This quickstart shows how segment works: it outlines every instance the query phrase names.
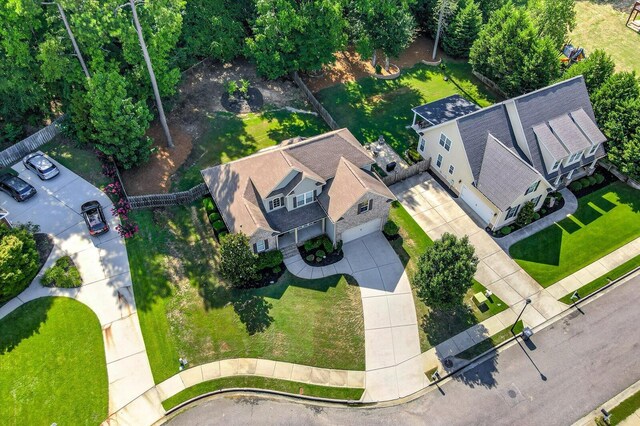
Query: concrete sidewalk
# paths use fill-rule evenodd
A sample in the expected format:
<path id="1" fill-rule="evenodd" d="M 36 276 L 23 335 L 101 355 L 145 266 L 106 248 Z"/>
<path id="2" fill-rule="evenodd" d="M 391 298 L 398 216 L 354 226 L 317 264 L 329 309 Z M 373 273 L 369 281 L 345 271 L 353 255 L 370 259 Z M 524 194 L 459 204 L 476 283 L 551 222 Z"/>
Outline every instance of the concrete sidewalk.
<path id="1" fill-rule="evenodd" d="M 106 357 L 109 388 L 109 416 L 125 406 L 153 387 L 154 383 L 136 311 L 126 247 L 115 229 L 120 220 L 111 214 L 112 203 L 103 192 L 61 165 L 56 163 L 61 172 L 59 176 L 50 181 L 41 181 L 19 162 L 13 167 L 21 177 L 36 187 L 38 194 L 27 202 L 17 203 L 8 197 L 0 197 L 0 205 L 10 211 L 12 222 L 17 224 L 31 222 L 40 225 L 41 231 L 53 235 L 55 246 L 46 264 L 28 288 L 19 295 L 0 308 L 0 319 L 23 304 L 38 298 L 52 296 L 69 297 L 83 303 L 93 310 L 101 324 Z M 71 289 L 44 288 L 40 283 L 43 272 L 63 255 L 69 255 L 77 266 L 83 281 L 82 287 Z M 95 199 L 102 205 L 111 229 L 109 233 L 96 237 L 90 236 L 80 212 L 81 203 Z M 138 414 L 143 423 L 150 424 L 165 413 L 158 399 L 143 413 Z"/>
<path id="2" fill-rule="evenodd" d="M 344 259 L 334 265 L 323 267 L 314 267 L 307 265 L 299 255 L 285 260 L 287 267 L 292 274 L 304 278 L 318 278 L 338 273 L 352 275 L 359 284 L 362 299 L 365 331 L 366 375 L 366 389 L 362 400 L 366 402 L 394 400 L 411 394 L 428 385 L 421 359 L 418 329 L 415 307 L 409 281 L 402 264 L 393 249 L 381 233 L 377 232 L 343 245 Z"/>
<path id="3" fill-rule="evenodd" d="M 598 278 L 606 274 L 610 271 L 628 261 L 634 257 L 640 255 L 640 237 L 631 242 L 570 275 L 547 288 L 547 290 L 554 298 L 559 299 Z M 586 295 L 579 295 L 582 297 Z"/>

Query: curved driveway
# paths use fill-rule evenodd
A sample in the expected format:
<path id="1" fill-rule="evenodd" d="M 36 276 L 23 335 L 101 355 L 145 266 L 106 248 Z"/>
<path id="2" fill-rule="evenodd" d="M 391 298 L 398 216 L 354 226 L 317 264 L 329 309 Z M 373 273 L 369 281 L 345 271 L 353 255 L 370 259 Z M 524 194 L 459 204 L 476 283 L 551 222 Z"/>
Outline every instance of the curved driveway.
<path id="1" fill-rule="evenodd" d="M 19 163 L 13 167 L 21 177 L 36 187 L 38 194 L 26 202 L 18 203 L 4 194 L 0 194 L 0 206 L 9 211 L 9 218 L 13 224 L 30 222 L 40 225 L 41 231 L 53 235 L 55 246 L 47 262 L 40 273 L 26 290 L 0 308 L 0 319 L 23 304 L 39 297 L 54 296 L 71 297 L 89 306 L 97 316 L 102 327 L 109 385 L 109 415 L 117 411 L 154 386 L 153 379 L 136 311 L 126 247 L 115 229 L 120 220 L 111 214 L 112 203 L 103 192 L 56 162 L 61 171 L 60 175 L 51 181 L 43 182 Z M 40 283 L 42 272 L 52 265 L 54 261 L 65 254 L 72 257 L 83 279 L 83 285 L 76 289 L 60 289 L 43 287 Z M 81 204 L 90 200 L 98 200 L 103 207 L 110 224 L 111 231 L 101 236 L 91 238 L 80 212 Z M 146 423 L 145 418 L 160 418 L 164 413 L 159 400 L 147 401 L 140 411 L 145 416 L 139 420 Z"/>

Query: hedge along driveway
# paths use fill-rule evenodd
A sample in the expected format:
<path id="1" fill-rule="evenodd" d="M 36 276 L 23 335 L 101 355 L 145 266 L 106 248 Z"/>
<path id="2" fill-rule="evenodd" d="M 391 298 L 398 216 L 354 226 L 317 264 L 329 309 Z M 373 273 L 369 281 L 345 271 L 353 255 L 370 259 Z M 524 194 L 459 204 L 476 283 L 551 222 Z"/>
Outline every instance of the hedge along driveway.
<path id="1" fill-rule="evenodd" d="M 218 279 L 216 269 L 217 246 L 205 217 L 205 212 L 198 204 L 187 207 L 178 207 L 155 212 L 139 211 L 132 216 L 140 225 L 140 235 L 127 241 L 127 246 L 139 317 L 155 381 L 158 383 L 178 373 L 178 357 L 186 357 L 191 366 L 224 359 L 244 357 L 261 358 L 336 369 L 365 370 L 363 311 L 359 287 L 338 275 L 318 280 L 302 280 L 285 273 L 277 283 L 260 289 L 230 290 Z"/>
<path id="2" fill-rule="evenodd" d="M 72 299 L 47 297 L 34 300 L 18 308 L 0 321 L 0 423 L 22 425 L 48 425 L 56 422 L 61 425 L 100 424 L 108 415 L 108 386 L 105 354 L 100 323 L 95 314 L 86 306 Z"/>
<path id="3" fill-rule="evenodd" d="M 398 152 L 402 152 L 411 146 L 417 144 L 417 134 L 406 126 L 412 125 L 413 115 L 411 108 L 455 94 L 459 94 L 483 107 L 493 104 L 493 97 L 471 73 L 471 66 L 466 63 L 446 63 L 446 73 L 439 68 L 419 64 L 402 72 L 401 76 L 394 80 L 382 80 L 371 77 L 366 77 L 359 80 L 326 88 L 317 93 L 317 98 L 330 113 L 340 126 L 348 127 L 362 143 L 374 141 L 382 134 L 388 143 Z"/>
<path id="4" fill-rule="evenodd" d="M 616 182 L 578 199 L 578 208 L 574 214 L 559 222 L 511 246 L 510 254 L 522 268 L 545 288 L 595 261 L 640 236 L 640 192 L 620 182 Z"/>

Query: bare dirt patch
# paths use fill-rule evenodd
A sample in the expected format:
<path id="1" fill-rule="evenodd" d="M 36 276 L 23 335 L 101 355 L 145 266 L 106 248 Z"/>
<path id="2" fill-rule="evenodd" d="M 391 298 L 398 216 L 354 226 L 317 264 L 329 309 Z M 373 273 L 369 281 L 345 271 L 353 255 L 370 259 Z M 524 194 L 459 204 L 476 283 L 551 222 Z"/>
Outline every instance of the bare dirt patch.
<path id="1" fill-rule="evenodd" d="M 305 81 L 312 92 L 316 92 L 328 87 L 338 84 L 356 80 L 366 76 L 371 76 L 375 73 L 375 69 L 368 60 L 363 60 L 360 55 L 351 48 L 344 52 L 336 53 L 336 62 L 329 66 L 325 67 L 323 75 L 316 77 L 306 77 Z M 401 68 L 410 68 L 423 60 L 431 60 L 431 56 L 433 51 L 433 40 L 424 36 L 420 36 L 397 58 L 392 58 L 391 62 Z M 380 54 L 378 55 L 381 66 L 384 62 L 384 56 Z M 441 54 L 439 53 L 436 59 L 440 58 Z"/>
<path id="2" fill-rule="evenodd" d="M 225 89 L 225 83 L 231 80 L 245 79 L 263 95 L 265 104 L 280 108 L 300 106 L 305 103 L 304 96 L 293 82 L 286 80 L 267 81 L 257 76 L 254 66 L 245 60 L 239 60 L 232 63 L 223 64 L 209 60 L 205 60 L 183 73 L 173 107 L 167 115 L 167 119 L 176 148 L 172 150 L 167 149 L 164 134 L 158 120 L 154 121 L 147 134 L 154 140 L 155 150 L 149 162 L 139 168 L 123 172 L 123 178 L 128 195 L 136 195 L 169 192 L 171 184 L 170 178 L 188 158 L 195 141 L 210 129 L 212 113 L 225 110 L 220 101 Z"/>

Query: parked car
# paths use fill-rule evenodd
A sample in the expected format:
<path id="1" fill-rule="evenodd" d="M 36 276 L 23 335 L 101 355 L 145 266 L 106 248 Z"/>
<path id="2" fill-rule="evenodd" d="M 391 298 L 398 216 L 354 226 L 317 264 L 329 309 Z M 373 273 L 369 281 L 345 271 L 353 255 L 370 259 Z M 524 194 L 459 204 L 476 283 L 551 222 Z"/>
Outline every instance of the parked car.
<path id="1" fill-rule="evenodd" d="M 6 193 L 19 202 L 25 201 L 33 196 L 37 193 L 36 189 L 31 185 L 20 178 L 9 173 L 0 174 L 0 190 Z"/>
<path id="2" fill-rule="evenodd" d="M 106 220 L 102 207 L 98 201 L 93 200 L 85 203 L 80 207 L 91 236 L 100 235 L 109 231 L 109 227 Z"/>
<path id="3" fill-rule="evenodd" d="M 42 180 L 48 180 L 53 178 L 57 176 L 60 172 L 56 165 L 51 162 L 47 157 L 40 153 L 32 153 L 23 158 L 23 162 L 24 166 L 28 169 L 32 171 Z"/>

